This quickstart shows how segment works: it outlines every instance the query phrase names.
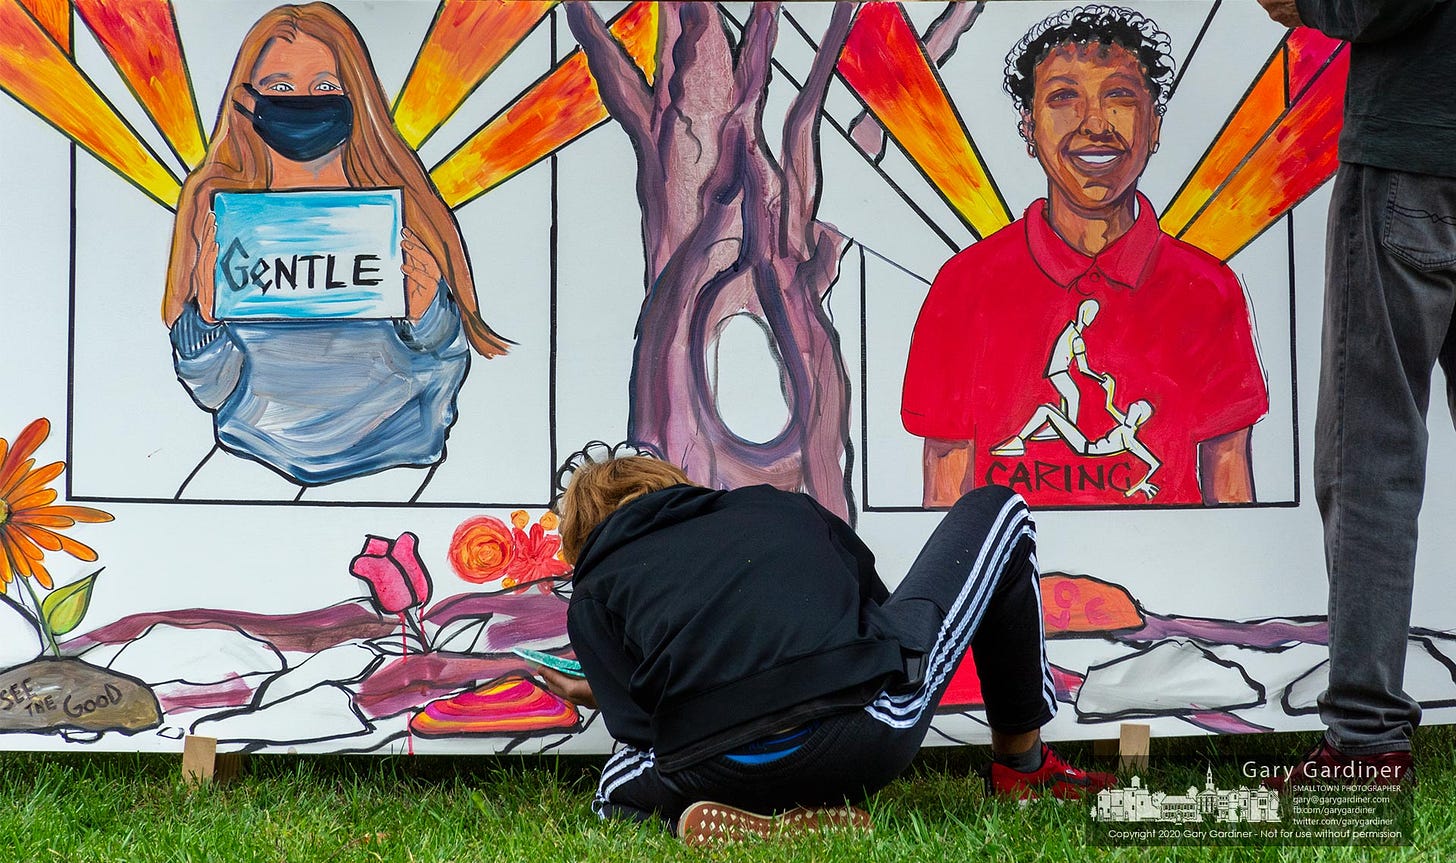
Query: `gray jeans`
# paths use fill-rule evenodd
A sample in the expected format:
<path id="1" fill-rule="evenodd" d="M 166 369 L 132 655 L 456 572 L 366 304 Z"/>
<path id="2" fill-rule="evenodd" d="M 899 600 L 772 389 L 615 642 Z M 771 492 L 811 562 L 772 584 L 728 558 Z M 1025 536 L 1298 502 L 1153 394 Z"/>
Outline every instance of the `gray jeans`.
<path id="1" fill-rule="evenodd" d="M 1335 180 L 1328 224 L 1325 312 L 1315 445 L 1315 486 L 1324 526 L 1329 588 L 1330 678 L 1319 704 L 1331 744 L 1352 755 L 1406 749 L 1422 711 L 1402 689 L 1413 591 L 1418 516 L 1424 491 L 1428 436 L 1426 418 L 1434 366 L 1439 362 L 1446 374 L 1448 404 L 1456 416 L 1456 179 L 1342 163 Z"/>

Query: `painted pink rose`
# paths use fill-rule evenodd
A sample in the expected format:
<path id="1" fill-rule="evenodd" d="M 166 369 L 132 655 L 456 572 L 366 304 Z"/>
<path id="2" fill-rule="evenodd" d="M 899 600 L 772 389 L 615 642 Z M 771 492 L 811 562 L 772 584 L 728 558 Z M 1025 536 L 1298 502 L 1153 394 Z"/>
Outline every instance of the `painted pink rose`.
<path id="1" fill-rule="evenodd" d="M 418 537 L 411 532 L 406 531 L 393 541 L 373 535 L 368 536 L 362 552 L 351 561 L 350 573 L 369 584 L 372 602 L 381 613 L 398 614 L 428 602 L 432 587 L 430 577 L 418 553 Z"/>

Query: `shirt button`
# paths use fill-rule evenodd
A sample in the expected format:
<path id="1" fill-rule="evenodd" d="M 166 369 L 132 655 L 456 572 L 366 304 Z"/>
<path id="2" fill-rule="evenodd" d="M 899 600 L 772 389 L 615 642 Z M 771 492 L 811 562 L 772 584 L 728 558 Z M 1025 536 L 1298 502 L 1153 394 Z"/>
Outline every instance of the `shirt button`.
<path id="1" fill-rule="evenodd" d="M 1089 273 L 1088 278 L 1093 281 L 1100 281 L 1101 277 L 1099 272 L 1094 271 Z"/>

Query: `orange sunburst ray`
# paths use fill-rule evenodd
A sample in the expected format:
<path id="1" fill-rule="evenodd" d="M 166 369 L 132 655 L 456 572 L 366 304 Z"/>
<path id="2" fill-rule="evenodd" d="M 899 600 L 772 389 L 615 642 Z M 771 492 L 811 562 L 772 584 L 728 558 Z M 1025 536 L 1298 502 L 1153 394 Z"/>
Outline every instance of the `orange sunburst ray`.
<path id="1" fill-rule="evenodd" d="M 408 144 L 417 149 L 450 117 L 479 85 L 528 35 L 555 4 L 557 0 L 527 0 L 510 3 L 484 3 L 473 0 L 443 0 L 394 108 L 395 124 Z"/>
<path id="2" fill-rule="evenodd" d="M 1160 218 L 1164 230 L 1226 261 L 1332 176 L 1337 166 L 1336 143 L 1341 126 L 1348 53 L 1343 43 L 1304 27 L 1292 31 L 1275 51 L 1227 123 Z"/>
<path id="3" fill-rule="evenodd" d="M 17 0 L 0 0 L 0 88 L 123 176 L 143 192 L 169 208 L 175 208 L 180 188 L 179 182 L 56 42 Z"/>
<path id="4" fill-rule="evenodd" d="M 75 8 L 180 160 L 190 168 L 200 164 L 206 152 L 205 137 L 183 55 L 171 0 L 74 0 Z"/>
<path id="5" fill-rule="evenodd" d="M 983 161 L 899 3 L 867 3 L 860 12 L 838 63 L 838 73 L 969 227 L 980 237 L 992 233 L 1011 222 L 1009 210 L 986 170 Z"/>
<path id="6" fill-rule="evenodd" d="M 548 156 L 609 118 L 580 48 L 569 55 L 513 103 L 490 120 L 432 170 L 431 175 L 445 202 L 457 208 Z M 654 51 L 657 43 L 657 6 L 652 2 L 635 2 L 611 23 L 611 30 L 650 81 L 655 71 Z"/>
<path id="7" fill-rule="evenodd" d="M 72 21 L 70 0 L 21 0 L 22 4 L 55 42 L 69 54 L 72 36 L 71 25 Z"/>

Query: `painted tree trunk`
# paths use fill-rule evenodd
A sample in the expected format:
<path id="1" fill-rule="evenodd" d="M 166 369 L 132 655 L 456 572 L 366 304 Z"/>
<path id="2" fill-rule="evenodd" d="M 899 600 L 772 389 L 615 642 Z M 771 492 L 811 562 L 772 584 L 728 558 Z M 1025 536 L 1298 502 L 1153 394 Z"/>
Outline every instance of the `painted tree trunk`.
<path id="1" fill-rule="evenodd" d="M 839 3 L 809 73 L 786 116 L 782 144 L 776 156 L 765 139 L 762 117 L 778 24 L 778 3 L 756 3 L 736 43 L 716 4 L 685 2 L 661 4 L 655 74 L 650 84 L 587 3 L 565 4 L 571 29 L 582 45 L 606 106 L 631 139 L 638 158 L 637 191 L 642 209 L 646 294 L 638 325 L 630 395 L 629 440 L 683 466 L 695 482 L 722 488 L 761 483 L 807 492 L 840 516 L 851 517 L 853 505 L 844 467 L 848 448 L 849 384 L 837 334 L 824 306 L 848 241 L 835 228 L 816 219 L 820 177 L 817 128 L 824 95 L 853 19 L 853 4 Z M 789 420 L 773 439 L 754 443 L 733 432 L 719 411 L 710 364 L 715 344 L 728 320 L 745 313 L 762 323 L 778 361 Z"/>

